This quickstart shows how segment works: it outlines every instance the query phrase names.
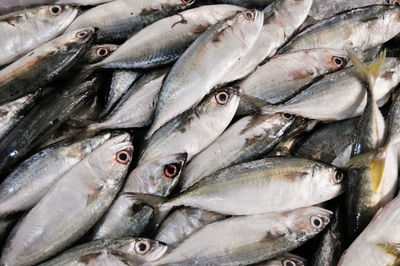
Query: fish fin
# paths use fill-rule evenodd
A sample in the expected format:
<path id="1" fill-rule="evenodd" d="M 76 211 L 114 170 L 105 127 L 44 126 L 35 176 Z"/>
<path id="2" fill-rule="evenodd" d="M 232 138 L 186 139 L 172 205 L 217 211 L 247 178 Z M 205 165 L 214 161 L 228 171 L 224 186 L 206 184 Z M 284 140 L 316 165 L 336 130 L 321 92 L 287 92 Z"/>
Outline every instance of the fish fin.
<path id="1" fill-rule="evenodd" d="M 374 153 L 375 152 L 367 152 L 353 157 L 348 160 L 345 165 L 346 168 L 355 167 L 360 167 L 364 166 L 373 159 L 372 157 Z"/>
<path id="2" fill-rule="evenodd" d="M 376 245 L 384 250 L 386 253 L 391 255 L 395 257 L 396 259 L 394 264 L 392 265 L 399 265 L 400 263 L 400 243 L 377 243 Z"/>
<path id="3" fill-rule="evenodd" d="M 90 205 L 91 203 L 97 199 L 103 188 L 103 186 L 98 186 L 100 187 L 90 187 L 90 189 L 87 197 L 86 206 Z"/>
<path id="4" fill-rule="evenodd" d="M 359 58 L 349 49 L 346 49 L 347 53 L 348 53 L 349 57 L 353 63 L 355 68 L 359 74 L 361 79 L 366 82 L 367 82 L 369 86 L 368 86 L 371 91 L 375 84 L 376 80 L 379 76 L 380 72 L 386 56 L 386 50 L 383 50 L 375 60 L 368 66 L 361 62 Z"/>
<path id="5" fill-rule="evenodd" d="M 77 258 L 76 262 L 81 263 L 88 265 L 91 261 L 91 260 L 96 258 L 101 255 L 101 252 L 95 252 L 97 253 L 92 253 L 84 255 L 78 258 Z"/>
<path id="6" fill-rule="evenodd" d="M 382 158 L 379 157 L 381 156 L 375 156 L 373 160 L 372 160 L 370 164 L 371 172 L 371 184 L 373 191 L 377 191 L 382 180 L 384 170 L 385 166 L 386 157 Z"/>
<path id="7" fill-rule="evenodd" d="M 116 257 L 117 257 L 125 264 L 129 266 L 132 266 L 141 265 L 139 259 L 135 259 L 135 257 L 123 252 L 115 250 L 111 250 L 113 251 L 109 251 L 109 255 L 110 254 Z"/>
<path id="8" fill-rule="evenodd" d="M 286 235 L 286 232 L 274 231 L 267 231 L 265 235 L 261 241 L 272 241 L 282 237 Z"/>
<path id="9" fill-rule="evenodd" d="M 242 93 L 241 96 L 241 101 L 251 107 L 251 112 L 257 112 L 261 111 L 261 108 L 267 105 L 269 105 L 268 102 L 248 94 Z"/>

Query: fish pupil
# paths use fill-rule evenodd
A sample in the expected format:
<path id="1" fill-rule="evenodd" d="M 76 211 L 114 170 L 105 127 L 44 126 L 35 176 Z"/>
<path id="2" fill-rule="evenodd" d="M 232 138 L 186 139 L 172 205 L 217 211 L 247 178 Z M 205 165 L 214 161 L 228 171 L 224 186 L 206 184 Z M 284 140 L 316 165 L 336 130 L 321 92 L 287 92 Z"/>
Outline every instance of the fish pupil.
<path id="1" fill-rule="evenodd" d="M 294 266 L 295 264 L 291 261 L 286 261 L 285 264 L 285 266 Z"/>
<path id="2" fill-rule="evenodd" d="M 143 243 L 140 243 L 138 247 L 140 251 L 145 251 L 147 247 L 147 245 Z"/>
<path id="3" fill-rule="evenodd" d="M 127 160 L 128 156 L 124 153 L 122 153 L 119 155 L 119 159 L 122 161 L 123 161 Z"/>
<path id="4" fill-rule="evenodd" d="M 99 54 L 102 56 L 106 55 L 106 50 L 104 49 L 100 49 Z"/>
<path id="5" fill-rule="evenodd" d="M 54 14 L 57 14 L 60 10 L 60 8 L 58 7 L 52 7 L 52 9 L 51 9 Z"/>
<path id="6" fill-rule="evenodd" d="M 341 65 L 342 64 L 342 60 L 338 58 L 337 59 L 336 57 L 335 62 L 337 65 Z"/>
<path id="7" fill-rule="evenodd" d="M 318 219 L 314 219 L 314 221 L 313 222 L 316 227 L 318 227 L 322 224 L 321 223 Z"/>

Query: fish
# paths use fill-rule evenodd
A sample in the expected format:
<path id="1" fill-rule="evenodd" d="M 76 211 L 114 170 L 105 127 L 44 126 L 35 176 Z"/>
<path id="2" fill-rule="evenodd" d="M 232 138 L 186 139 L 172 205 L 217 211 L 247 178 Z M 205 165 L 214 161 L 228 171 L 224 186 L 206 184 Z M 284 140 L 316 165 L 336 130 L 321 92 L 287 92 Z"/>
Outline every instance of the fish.
<path id="1" fill-rule="evenodd" d="M 212 91 L 199 104 L 192 109 L 190 109 L 173 119 L 156 131 L 146 144 L 144 149 L 138 160 L 138 165 L 158 157 L 178 153 L 187 153 L 187 161 L 190 161 L 191 158 L 205 148 L 221 135 L 233 118 L 239 103 L 240 95 L 240 91 L 234 88 L 223 88 Z"/>
<path id="2" fill-rule="evenodd" d="M 207 5 L 183 11 L 175 15 L 161 19 L 149 25 L 136 33 L 123 43 L 113 55 L 91 67 L 96 68 L 114 68 L 145 69 L 165 65 L 173 62 L 179 58 L 193 41 L 210 27 L 220 21 L 233 15 L 238 11 L 244 9 L 233 5 Z"/>
<path id="3" fill-rule="evenodd" d="M 287 53 L 273 57 L 268 62 L 256 68 L 256 70 L 243 80 L 234 84 L 243 90 L 243 95 L 247 95 L 251 98 L 242 97 L 237 113 L 241 115 L 259 110 L 264 105 L 281 103 L 291 98 L 303 88 L 318 78 L 326 74 L 342 68 L 346 65 L 349 59 L 345 51 L 330 49 L 324 49 L 323 48 L 306 50 L 292 53 Z M 252 103 L 257 103 L 257 106 L 252 106 Z"/>
<path id="4" fill-rule="evenodd" d="M 180 265 L 190 265 L 194 264 L 205 265 L 246 265 L 255 263 L 272 258 L 295 248 L 314 236 L 326 227 L 330 220 L 332 213 L 324 209 L 317 207 L 307 207 L 284 213 L 274 213 L 255 215 L 231 217 L 224 220 L 215 222 L 207 225 L 186 239 L 164 256 L 158 260 L 150 264 L 153 265 L 163 265 L 167 264 Z"/>
<path id="5" fill-rule="evenodd" d="M 128 176 L 120 193 L 104 215 L 98 222 L 92 231 L 92 239 L 118 238 L 129 236 L 138 236 L 143 230 L 153 216 L 154 212 L 153 207 L 139 201 L 126 193 L 137 193 L 148 194 L 163 197 L 167 197 L 177 185 L 186 161 L 187 154 L 176 154 L 160 157 L 142 164 L 133 170 Z"/>
<path id="6" fill-rule="evenodd" d="M 141 29 L 154 22 L 160 19 L 171 15 L 190 7 L 196 0 L 180 1 L 182 0 L 141 0 L 137 1 L 121 0 L 117 0 L 111 2 L 105 3 L 92 8 L 84 12 L 76 18 L 66 30 L 67 32 L 86 27 L 94 27 L 98 28 L 97 39 L 100 42 L 114 41 L 126 39 Z"/>
<path id="7" fill-rule="evenodd" d="M 68 33 L 40 46 L 28 54 L 17 60 L 0 71 L 0 104 L 2 104 L 15 100 L 28 94 L 46 85 L 65 71 L 69 69 L 90 46 L 94 39 L 95 30 L 92 27 Z"/>
<path id="8" fill-rule="evenodd" d="M 285 253 L 287 254 L 282 255 L 270 260 L 256 264 L 256 266 L 303 266 L 307 265 L 307 260 L 302 257 L 289 253 Z"/>
<path id="9" fill-rule="evenodd" d="M 221 170 L 197 183 L 184 192 L 164 203 L 160 207 L 160 213 L 165 214 L 174 206 L 184 206 L 204 209 L 226 215 L 248 215 L 272 212 L 283 212 L 298 208 L 317 204 L 336 197 L 344 191 L 344 184 L 345 176 L 344 172 L 332 166 L 314 161 L 298 158 L 275 157 L 262 159 L 238 164 Z"/>
<path id="10" fill-rule="evenodd" d="M 181 208 L 176 210 L 168 216 L 166 220 L 163 222 L 154 238 L 155 239 L 162 242 L 167 244 L 170 248 L 176 246 L 180 243 L 205 226 L 211 223 L 222 220 L 226 216 L 212 212 L 206 211 L 201 209 L 187 208 Z"/>
<path id="11" fill-rule="evenodd" d="M 0 16 L 0 35 L 9 37 L 0 39 L 0 47 L 2 51 L 0 58 L 0 66 L 10 63 L 16 59 L 29 52 L 41 45 L 53 39 L 62 33 L 75 18 L 77 16 L 78 10 L 77 9 L 67 5 L 55 5 L 51 6 L 42 6 L 18 11 L 6 15 Z"/>
<path id="12" fill-rule="evenodd" d="M 163 125 L 178 115 L 184 112 L 199 103 L 204 96 L 208 94 L 234 63 L 238 61 L 240 57 L 248 51 L 255 42 L 261 31 L 263 20 L 263 12 L 255 10 L 247 10 L 238 13 L 231 17 L 221 21 L 211 27 L 192 43 L 189 47 L 174 65 L 166 77 L 160 92 L 152 125 L 146 136 L 147 140 Z"/>
<path id="13" fill-rule="evenodd" d="M 195 156 L 183 171 L 183 176 L 181 184 L 181 190 L 185 190 L 202 179 L 224 168 L 240 163 L 252 160 L 260 157 L 268 153 L 282 138 L 287 130 L 292 124 L 295 118 L 290 115 L 282 114 L 276 114 L 274 115 L 259 115 L 247 116 L 242 118 L 226 129 L 226 131 L 204 150 Z"/>
<path id="14" fill-rule="evenodd" d="M 367 100 L 366 92 L 353 66 L 324 76 L 323 78 L 306 88 L 289 100 L 281 104 L 265 106 L 260 109 L 264 113 L 272 113 L 279 112 L 288 113 L 306 118 L 319 120 L 327 122 L 337 121 L 352 118 L 361 115 L 365 107 Z M 388 93 L 397 85 L 400 80 L 398 75 L 400 66 L 398 59 L 388 57 L 383 64 L 380 75 L 377 79 L 374 88 L 374 93 L 378 106 L 382 106 L 388 98 Z"/>
<path id="15" fill-rule="evenodd" d="M 400 32 L 400 22 L 399 18 L 400 12 L 400 7 L 389 5 L 374 5 L 372 6 L 362 7 L 345 12 L 336 16 L 325 19 L 306 29 L 289 41 L 278 53 L 293 52 L 306 49 L 317 48 L 332 48 L 337 49 L 352 48 L 356 48 L 363 51 L 386 42 L 395 36 Z M 370 32 L 373 32 L 373 38 L 371 38 Z M 392 25 L 389 27 L 386 25 Z"/>
<path id="16" fill-rule="evenodd" d="M 99 240 L 79 245 L 68 250 L 53 259 L 39 265 L 41 266 L 62 265 L 90 264 L 97 265 L 117 265 L 118 261 L 121 265 L 131 265 L 132 262 L 148 262 L 156 260 L 163 256 L 164 253 L 168 250 L 168 246 L 160 242 L 145 238 L 120 238 L 122 239 L 108 240 Z M 117 258 L 117 261 L 109 262 L 114 258 Z M 107 262 L 111 264 L 101 264 Z"/>
<path id="17" fill-rule="evenodd" d="M 122 186 L 123 179 L 128 169 L 133 148 L 129 134 L 125 133 L 110 139 L 63 175 L 44 197 L 29 211 L 14 229 L 7 241 L 0 260 L 3 265 L 31 265 L 36 264 L 52 257 L 80 238 L 101 216 L 107 209 Z"/>
<path id="18" fill-rule="evenodd" d="M 119 46 L 120 45 L 110 44 L 98 44 L 90 47 L 86 52 L 81 59 L 81 63 L 84 64 L 91 64 L 99 62 L 105 58 L 111 55 Z"/>
<path id="19" fill-rule="evenodd" d="M 14 169 L 0 185 L 0 216 L 4 216 L 9 215 L 15 212 L 27 210 L 33 207 L 46 193 L 64 174 L 101 145 L 115 134 L 107 131 L 91 137 L 81 136 L 77 138 L 61 141 L 46 148 L 36 153 L 20 164 Z"/>
<path id="20" fill-rule="evenodd" d="M 241 6 L 246 8 L 250 8 L 263 9 L 268 5 L 272 3 L 274 1 L 272 0 L 244 0 L 246 1 L 240 0 L 216 0 L 217 3 L 225 4 L 229 4 Z"/>

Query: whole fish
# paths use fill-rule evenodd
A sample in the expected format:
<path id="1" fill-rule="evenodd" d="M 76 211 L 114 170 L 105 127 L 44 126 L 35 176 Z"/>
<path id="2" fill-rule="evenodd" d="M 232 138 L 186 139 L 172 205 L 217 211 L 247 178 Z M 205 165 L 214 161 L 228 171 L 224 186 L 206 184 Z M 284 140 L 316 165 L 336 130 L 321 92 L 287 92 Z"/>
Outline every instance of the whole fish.
<path id="1" fill-rule="evenodd" d="M 138 166 L 149 160 L 165 155 L 173 154 L 179 152 L 186 152 L 188 155 L 188 161 L 196 154 L 205 148 L 221 135 L 232 119 L 237 109 L 240 97 L 240 92 L 235 88 L 223 88 L 211 92 L 196 106 L 173 119 L 156 131 L 146 145 L 139 159 Z"/>
<path id="2" fill-rule="evenodd" d="M 216 0 L 216 2 L 223 4 L 231 4 L 233 5 L 242 6 L 246 8 L 250 8 L 263 9 L 268 5 L 274 1 L 272 0 Z"/>
<path id="3" fill-rule="evenodd" d="M 99 240 L 83 244 L 72 248 L 64 252 L 55 258 L 44 263 L 40 264 L 40 266 L 62 265 L 78 265 L 82 264 L 99 265 L 117 265 L 115 260 L 110 264 L 102 264 L 103 260 L 109 263 L 113 257 L 119 258 L 116 261 L 120 261 L 120 265 L 131 265 L 130 263 L 135 262 L 137 263 L 155 261 L 164 255 L 168 248 L 165 244 L 157 241 L 144 238 L 121 238 L 123 239 L 109 240 Z"/>
<path id="4" fill-rule="evenodd" d="M 305 30 L 296 36 L 281 49 L 278 53 L 291 52 L 314 48 L 326 48 L 343 49 L 347 47 L 352 48 L 358 48 L 361 52 L 373 47 L 386 42 L 395 36 L 400 32 L 400 21 L 397 19 L 400 14 L 400 7 L 385 5 L 374 5 L 351 10 L 342 14 L 323 20 Z"/>
<path id="5" fill-rule="evenodd" d="M 243 78 L 255 70 L 258 65 L 268 58 L 273 56 L 276 52 L 292 35 L 305 20 L 312 4 L 312 0 L 278 0 L 273 2 L 263 10 L 264 18 L 263 26 L 260 34 L 257 40 L 247 53 L 241 57 L 240 61 L 233 65 L 219 82 L 221 84 L 229 83 L 229 82 Z"/>
<path id="6" fill-rule="evenodd" d="M 373 219 L 357 238 L 343 254 L 338 264 L 340 266 L 355 266 L 362 265 L 366 266 L 385 265 L 398 265 L 400 261 L 399 258 L 400 227 L 400 217 L 399 213 L 400 207 L 400 197 L 397 197 L 376 213 Z"/>
<path id="7" fill-rule="evenodd" d="M 13 171 L 7 177 L 0 185 L 0 217 L 14 212 L 26 210 L 34 206 L 56 182 L 66 172 L 110 138 L 112 134 L 109 132 L 102 133 L 92 137 L 81 137 L 77 139 L 71 139 L 66 141 L 62 141 L 40 151 L 23 162 Z"/>
<path id="8" fill-rule="evenodd" d="M 22 118 L 24 114 L 34 103 L 40 95 L 40 91 L 27 95 L 6 104 L 0 105 L 0 139 L 7 135 L 6 134 L 10 132 Z"/>
<path id="9" fill-rule="evenodd" d="M 303 266 L 307 265 L 307 260 L 301 257 L 290 253 L 286 253 L 286 254 L 280 256 L 276 258 L 269 260 L 268 261 L 256 264 L 255 266 Z"/>
<path id="10" fill-rule="evenodd" d="M 101 146 L 62 176 L 59 180 L 34 208 L 30 210 L 14 230 L 8 240 L 2 254 L 1 263 L 5 265 L 31 265 L 36 264 L 49 258 L 61 251 L 81 237 L 101 216 L 106 211 L 121 187 L 131 159 L 132 147 L 129 134 L 123 134 L 107 141 Z"/>
<path id="11" fill-rule="evenodd" d="M 284 213 L 274 213 L 255 215 L 234 217 L 212 223 L 207 225 L 182 242 L 159 260 L 152 263 L 151 265 L 191 265 L 195 264 L 202 265 L 246 265 L 256 263 L 264 260 L 269 259 L 291 250 L 313 237 L 322 230 L 330 222 L 331 212 L 321 208 L 315 207 L 307 207 Z"/>
<path id="12" fill-rule="evenodd" d="M 0 56 L 0 66 L 10 63 L 14 60 L 61 34 L 75 18 L 78 12 L 77 9 L 67 5 L 65 6 L 53 5 L 55 6 L 43 6 L 15 12 L 0 17 L 0 36 L 8 36 L 0 39 L 0 45 L 2 52 Z"/>
<path id="13" fill-rule="evenodd" d="M 98 41 L 108 41 L 126 39 L 141 29 L 158 20 L 167 16 L 174 14 L 191 6 L 195 0 L 182 1 L 180 0 L 139 0 L 135 1 L 125 0 L 117 0 L 97 6 L 86 11 L 76 18 L 72 24 L 67 28 L 66 32 L 87 27 L 94 27 L 98 28 Z"/>
<path id="14" fill-rule="evenodd" d="M 205 149 L 194 157 L 189 164 L 185 167 L 181 184 L 181 189 L 185 190 L 205 177 L 227 167 L 261 157 L 270 151 L 282 138 L 286 131 L 295 120 L 291 115 L 281 114 L 276 114 L 272 116 L 268 115 L 258 115 L 243 117 L 231 126 L 211 144 Z"/>
<path id="15" fill-rule="evenodd" d="M 31 52 L 6 67 L 0 71 L 0 104 L 12 101 L 26 95 L 48 83 L 68 69 L 84 54 L 91 44 L 94 39 L 94 28 L 87 28 L 68 33 L 40 46 Z"/>
<path id="16" fill-rule="evenodd" d="M 234 64 L 248 51 L 258 38 L 262 27 L 263 19 L 263 13 L 255 10 L 248 10 L 240 12 L 233 16 L 217 23 L 211 27 L 192 43 L 189 47 L 174 65 L 168 74 L 164 82 L 159 95 L 153 123 L 147 134 L 148 139 L 158 129 L 173 118 L 194 106 L 214 87 L 229 69 Z"/>
<path id="17" fill-rule="evenodd" d="M 272 58 L 266 64 L 257 67 L 256 71 L 251 74 L 245 79 L 236 83 L 235 86 L 239 86 L 243 90 L 244 96 L 241 100 L 238 110 L 239 115 L 258 109 L 264 105 L 269 104 L 276 104 L 289 99 L 295 95 L 299 90 L 317 78 L 328 73 L 344 67 L 347 63 L 349 59 L 344 51 L 332 49 L 313 49 L 280 55 Z M 258 104 L 258 106 L 252 106 L 251 103 Z"/>
<path id="18" fill-rule="evenodd" d="M 106 106 L 104 108 L 101 116 L 106 116 L 115 104 L 128 90 L 132 85 L 141 75 L 140 73 L 134 71 L 126 70 L 117 70 L 113 72 L 112 82 L 111 80 L 110 90 L 108 94 Z"/>
<path id="19" fill-rule="evenodd" d="M 173 62 L 178 59 L 192 42 L 210 26 L 221 20 L 231 16 L 243 9 L 237 6 L 229 5 L 208 5 L 187 10 L 166 18 L 161 19 L 146 27 L 135 34 L 122 44 L 114 54 L 105 60 L 92 66 L 94 67 L 113 68 L 148 68 L 167 64 Z"/>
<path id="20" fill-rule="evenodd" d="M 196 232 L 205 226 L 211 223 L 221 220 L 226 217 L 222 215 L 200 209 L 186 208 L 180 208 L 175 211 L 167 217 L 160 227 L 155 238 L 156 240 L 161 241 L 168 244 L 169 247 L 175 246 L 182 242 L 192 234 Z"/>
<path id="21" fill-rule="evenodd" d="M 90 47 L 81 59 L 81 63 L 86 64 L 91 64 L 96 63 L 111 55 L 119 46 L 114 44 L 97 44 L 99 45 L 94 45 Z"/>
<path id="22" fill-rule="evenodd" d="M 161 88 L 163 80 L 166 74 L 166 70 L 157 70 L 145 74 L 134 83 L 120 100 L 108 116 L 103 119 L 103 121 L 89 125 L 87 130 L 92 130 L 94 131 L 109 128 L 129 128 L 142 127 L 150 125 L 154 112 L 158 94 Z"/>
<path id="23" fill-rule="evenodd" d="M 1 179 L 4 179 L 9 172 L 13 169 L 18 162 L 26 156 L 29 152 L 38 147 L 49 138 L 61 124 L 75 113 L 85 104 L 92 92 L 93 88 L 100 85 L 98 76 L 95 76 L 86 80 L 82 80 L 78 78 L 70 84 L 55 93 L 43 97 L 24 117 L 7 136 L 0 141 L 0 155 L 2 159 L 0 163 L 0 173 Z"/>
<path id="24" fill-rule="evenodd" d="M 128 193 L 138 193 L 149 194 L 164 197 L 168 196 L 178 183 L 183 168 L 188 154 L 175 154 L 154 159 L 139 166 L 132 171 L 127 178 L 121 192 L 105 214 L 96 225 L 92 233 L 93 239 L 116 238 L 127 236 L 138 236 L 147 224 L 153 213 L 153 209 L 125 194 Z"/>
<path id="25" fill-rule="evenodd" d="M 327 121 L 342 120 L 355 117 L 361 115 L 365 107 L 367 100 L 367 96 L 362 82 L 359 78 L 353 67 L 350 67 L 327 75 L 304 90 L 286 102 L 276 105 L 269 105 L 262 108 L 265 113 L 284 112 L 312 119 Z M 388 94 L 400 81 L 400 61 L 395 58 L 386 58 L 381 70 L 381 74 L 377 79 L 374 88 L 375 99 L 380 107 L 387 99 Z"/>
<path id="26" fill-rule="evenodd" d="M 335 167 L 314 161 L 297 158 L 287 158 L 278 157 L 263 159 L 240 164 L 226 168 L 204 179 L 176 197 L 161 205 L 160 210 L 164 215 L 172 207 L 181 205 L 193 207 L 228 215 L 244 215 L 265 213 L 277 211 L 286 211 L 298 208 L 317 204 L 333 198 L 343 192 L 344 173 Z"/>

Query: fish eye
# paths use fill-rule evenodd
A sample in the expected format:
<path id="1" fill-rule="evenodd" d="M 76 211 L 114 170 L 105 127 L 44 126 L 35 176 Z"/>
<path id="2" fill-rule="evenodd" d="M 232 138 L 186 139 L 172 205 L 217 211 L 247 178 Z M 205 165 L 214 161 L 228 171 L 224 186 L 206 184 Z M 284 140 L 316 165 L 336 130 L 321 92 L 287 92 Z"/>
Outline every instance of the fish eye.
<path id="1" fill-rule="evenodd" d="M 344 66 L 345 62 L 346 61 L 341 58 L 336 56 L 334 56 L 332 57 L 332 61 L 337 67 L 341 67 Z"/>
<path id="2" fill-rule="evenodd" d="M 107 56 L 109 54 L 109 50 L 103 47 L 101 47 L 96 50 L 96 54 L 99 56 Z"/>
<path id="3" fill-rule="evenodd" d="M 227 92 L 223 91 L 219 92 L 218 92 L 215 97 L 218 104 L 224 105 L 228 102 L 229 98 L 229 96 Z"/>
<path id="4" fill-rule="evenodd" d="M 285 259 L 282 264 L 284 265 L 282 266 L 295 266 L 296 264 L 293 260 L 289 259 Z"/>
<path id="5" fill-rule="evenodd" d="M 129 150 L 123 150 L 119 151 L 116 155 L 116 158 L 117 162 L 122 163 L 120 164 L 125 164 L 125 165 L 129 163 L 131 159 L 131 153 L 133 153 Z"/>
<path id="6" fill-rule="evenodd" d="M 254 20 L 255 18 L 255 12 L 253 11 L 244 11 L 243 14 L 246 20 Z"/>
<path id="7" fill-rule="evenodd" d="M 344 173 L 340 171 L 336 170 L 335 173 L 334 178 L 333 176 L 334 180 L 333 179 L 334 183 L 338 184 L 342 182 L 344 178 Z"/>
<path id="8" fill-rule="evenodd" d="M 167 165 L 164 167 L 164 175 L 169 178 L 175 178 L 178 173 L 180 169 L 180 166 L 176 163 L 172 163 Z"/>
<path id="9" fill-rule="evenodd" d="M 86 31 L 81 31 L 77 33 L 76 36 L 77 37 L 81 39 L 86 38 L 84 37 L 88 36 L 88 32 Z"/>
<path id="10" fill-rule="evenodd" d="M 293 116 L 292 115 L 287 113 L 283 113 L 282 116 L 283 118 L 287 119 L 291 119 Z"/>
<path id="11" fill-rule="evenodd" d="M 317 216 L 312 216 L 311 218 L 311 222 L 312 226 L 318 229 L 322 228 L 323 224 L 323 222 L 321 218 Z"/>
<path id="12" fill-rule="evenodd" d="M 147 253 L 150 249 L 151 246 L 148 240 L 145 240 L 144 239 L 137 241 L 135 244 L 135 250 L 138 254 L 143 255 Z"/>
<path id="13" fill-rule="evenodd" d="M 180 1 L 184 4 L 182 5 L 190 5 L 194 3 L 196 1 L 194 0 L 182 0 Z"/>
<path id="14" fill-rule="evenodd" d="M 52 15 L 59 15 L 57 14 L 61 13 L 62 8 L 60 6 L 56 5 L 50 7 L 50 11 Z"/>
<path id="15" fill-rule="evenodd" d="M 398 7 L 400 7 L 400 0 L 391 0 L 390 3 L 390 4 L 394 5 Z"/>

